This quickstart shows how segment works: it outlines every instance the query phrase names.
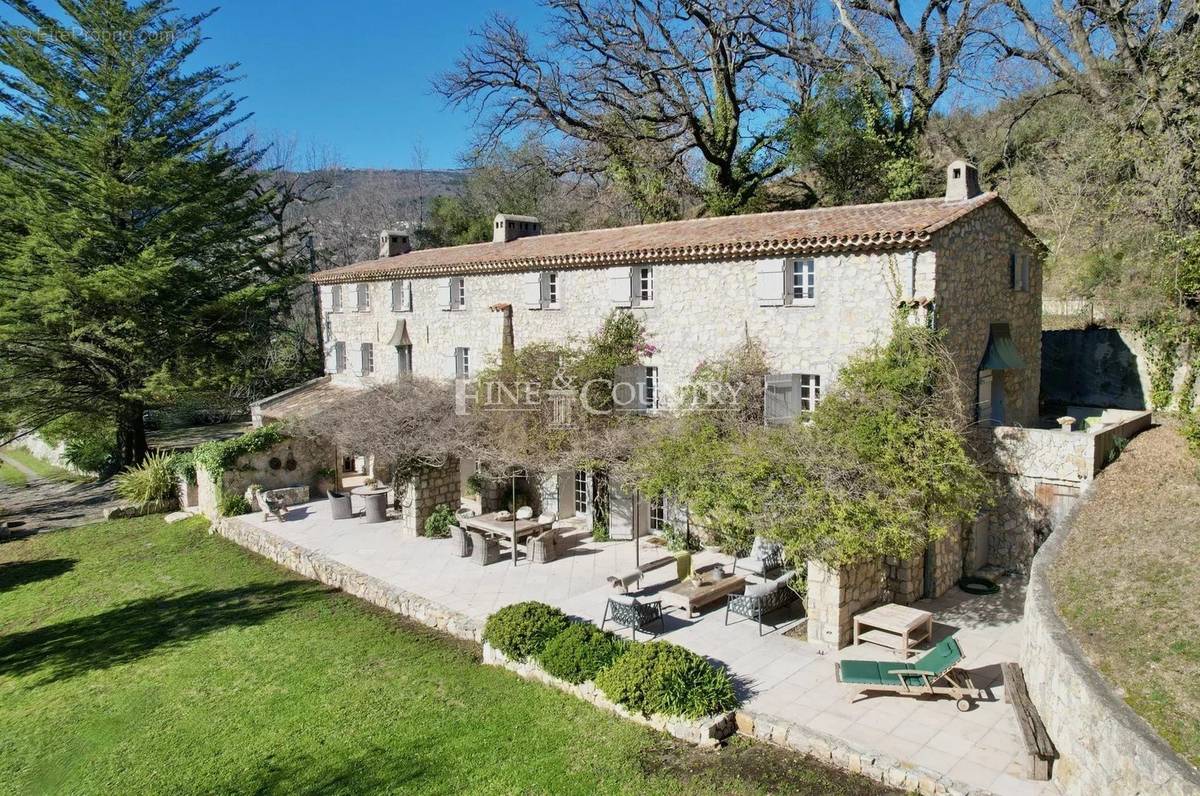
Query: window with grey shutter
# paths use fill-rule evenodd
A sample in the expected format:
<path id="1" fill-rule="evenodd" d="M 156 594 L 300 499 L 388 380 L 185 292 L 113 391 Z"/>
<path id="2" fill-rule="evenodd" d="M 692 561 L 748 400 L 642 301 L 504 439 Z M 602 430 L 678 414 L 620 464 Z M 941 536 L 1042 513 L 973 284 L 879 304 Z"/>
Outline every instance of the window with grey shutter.
<path id="1" fill-rule="evenodd" d="M 652 266 L 641 266 L 633 269 L 634 287 L 634 306 L 649 307 L 654 305 L 654 271 Z"/>
<path id="2" fill-rule="evenodd" d="M 342 310 L 342 285 L 336 284 L 331 286 L 330 303 L 330 311 L 334 312 L 338 312 Z"/>
<path id="3" fill-rule="evenodd" d="M 412 375 L 413 365 L 413 360 L 412 345 L 401 345 L 397 346 L 398 360 L 398 372 L 401 377 Z"/>
<path id="4" fill-rule="evenodd" d="M 366 312 L 370 310 L 370 287 L 369 283 L 357 283 L 356 290 L 356 310 L 359 312 Z"/>
<path id="5" fill-rule="evenodd" d="M 821 398 L 821 377 L 816 374 L 792 373 L 794 374 L 768 374 L 765 379 L 764 402 L 764 417 L 767 424 L 776 425 L 789 423 L 814 409 Z"/>
<path id="6" fill-rule="evenodd" d="M 657 366 L 646 366 L 644 370 L 642 398 L 642 406 L 644 410 L 652 412 L 659 408 L 660 395 L 659 390 L 659 371 Z"/>
<path id="7" fill-rule="evenodd" d="M 465 347 L 459 347 L 455 349 L 455 374 L 456 378 L 465 379 L 469 379 L 470 375 L 470 355 L 469 348 Z"/>
<path id="8" fill-rule="evenodd" d="M 336 342 L 334 347 L 335 372 L 340 373 L 346 371 L 346 350 L 344 342 Z"/>
<path id="9" fill-rule="evenodd" d="M 391 283 L 391 297 L 392 311 L 397 312 L 406 312 L 411 311 L 412 307 L 411 282 L 405 280 L 396 280 Z"/>
<path id="10" fill-rule="evenodd" d="M 371 375 L 374 371 L 373 343 L 363 343 L 361 346 L 361 362 L 360 371 L 361 375 Z"/>
<path id="11" fill-rule="evenodd" d="M 815 282 L 816 271 L 814 258 L 802 258 L 791 262 L 789 292 L 790 302 L 793 306 L 810 306 L 814 304 L 816 299 Z"/>
<path id="12" fill-rule="evenodd" d="M 557 309 L 559 306 L 559 276 L 558 272 L 543 272 L 541 275 L 540 285 L 542 306 L 547 309 Z"/>

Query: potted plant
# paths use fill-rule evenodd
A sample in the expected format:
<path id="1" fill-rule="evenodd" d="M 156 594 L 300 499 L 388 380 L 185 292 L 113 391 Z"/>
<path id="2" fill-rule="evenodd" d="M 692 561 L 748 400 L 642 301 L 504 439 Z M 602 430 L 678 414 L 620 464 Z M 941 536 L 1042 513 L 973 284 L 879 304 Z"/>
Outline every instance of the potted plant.
<path id="1" fill-rule="evenodd" d="M 315 474 L 315 482 L 314 487 L 318 497 L 325 497 L 334 486 L 336 482 L 336 473 L 334 469 L 329 467 L 324 467 L 317 470 Z"/>

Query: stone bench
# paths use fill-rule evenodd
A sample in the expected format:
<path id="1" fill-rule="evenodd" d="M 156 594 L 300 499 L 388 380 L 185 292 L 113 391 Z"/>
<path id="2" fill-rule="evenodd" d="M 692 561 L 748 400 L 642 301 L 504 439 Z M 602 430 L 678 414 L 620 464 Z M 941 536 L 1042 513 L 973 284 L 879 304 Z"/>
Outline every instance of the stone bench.
<path id="1" fill-rule="evenodd" d="M 1044 781 L 1050 779 L 1053 759 L 1057 757 L 1057 752 L 1039 715 L 1029 696 L 1025 680 L 1019 664 L 1011 662 L 1001 663 L 1005 691 L 1004 698 L 1006 703 L 1012 704 L 1020 731 L 1025 753 L 1025 775 L 1027 779 Z"/>

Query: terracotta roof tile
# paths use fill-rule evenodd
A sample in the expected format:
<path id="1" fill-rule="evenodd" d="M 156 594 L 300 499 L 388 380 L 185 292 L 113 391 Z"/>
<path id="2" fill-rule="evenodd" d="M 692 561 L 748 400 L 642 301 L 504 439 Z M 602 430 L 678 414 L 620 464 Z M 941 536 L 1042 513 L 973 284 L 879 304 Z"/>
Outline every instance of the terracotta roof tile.
<path id="1" fill-rule="evenodd" d="M 519 238 L 506 243 L 484 243 L 420 250 L 401 255 L 323 271 L 312 277 L 319 284 L 395 278 L 520 271 L 546 267 L 561 268 L 606 266 L 624 264 L 714 260 L 741 257 L 905 248 L 927 244 L 934 232 L 997 198 L 995 193 L 985 193 L 968 200 L 947 201 L 942 198 L 697 219 Z"/>

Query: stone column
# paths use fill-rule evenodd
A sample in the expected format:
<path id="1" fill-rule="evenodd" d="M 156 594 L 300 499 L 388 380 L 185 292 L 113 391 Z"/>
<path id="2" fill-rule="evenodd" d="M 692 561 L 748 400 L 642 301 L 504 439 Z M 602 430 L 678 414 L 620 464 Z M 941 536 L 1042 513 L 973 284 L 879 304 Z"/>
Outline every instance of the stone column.
<path id="1" fill-rule="evenodd" d="M 851 644 L 853 639 L 853 616 L 881 602 L 885 587 L 885 575 L 882 560 L 875 559 L 835 569 L 816 561 L 808 561 L 806 610 L 807 614 L 807 633 L 809 642 L 829 650 L 836 650 Z"/>
<path id="2" fill-rule="evenodd" d="M 426 520 L 437 506 L 444 504 L 455 510 L 459 508 L 461 500 L 459 466 L 457 460 L 450 460 L 441 468 L 429 468 L 409 481 L 406 487 L 402 502 L 403 514 L 401 519 L 402 533 L 405 537 L 423 535 Z"/>

